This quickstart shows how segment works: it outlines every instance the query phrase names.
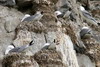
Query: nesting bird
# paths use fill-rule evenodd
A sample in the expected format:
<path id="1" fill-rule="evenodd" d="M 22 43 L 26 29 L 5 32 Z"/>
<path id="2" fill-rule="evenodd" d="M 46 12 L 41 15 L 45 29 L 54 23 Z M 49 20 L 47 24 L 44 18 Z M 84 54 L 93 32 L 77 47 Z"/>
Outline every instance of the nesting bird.
<path id="1" fill-rule="evenodd" d="M 34 43 L 33 39 L 28 45 L 20 46 L 21 47 L 16 47 L 12 44 L 8 46 L 5 52 L 5 55 L 9 53 L 16 52 L 21 52 L 25 50 L 27 48 L 34 44 Z"/>
<path id="2" fill-rule="evenodd" d="M 57 11 L 54 12 L 54 14 L 58 17 L 63 17 L 63 13 L 62 12 L 57 10 Z"/>
<path id="3" fill-rule="evenodd" d="M 55 38 L 54 41 L 50 43 L 46 43 L 44 44 L 42 49 L 56 49 L 56 47 Z"/>
<path id="4" fill-rule="evenodd" d="M 97 27 L 98 23 L 95 19 L 96 18 L 93 18 L 91 14 L 87 11 L 85 9 L 83 6 L 80 6 L 81 15 L 83 18 L 85 20 L 91 24 L 96 25 Z"/>
<path id="5" fill-rule="evenodd" d="M 55 11 L 54 15 L 55 14 L 59 19 L 59 17 L 62 18 L 67 18 L 71 15 L 71 11 L 68 10 L 68 11 L 63 12 L 59 11 Z"/>
<path id="6" fill-rule="evenodd" d="M 31 16 L 28 14 L 25 15 L 21 21 L 21 22 L 28 21 L 28 22 L 31 21 L 39 21 L 43 16 L 43 12 L 37 11 L 36 14 L 35 14 Z"/>
<path id="7" fill-rule="evenodd" d="M 80 32 L 80 35 L 81 39 L 86 39 L 91 37 L 92 35 L 93 37 L 91 29 L 88 27 L 83 27 Z"/>

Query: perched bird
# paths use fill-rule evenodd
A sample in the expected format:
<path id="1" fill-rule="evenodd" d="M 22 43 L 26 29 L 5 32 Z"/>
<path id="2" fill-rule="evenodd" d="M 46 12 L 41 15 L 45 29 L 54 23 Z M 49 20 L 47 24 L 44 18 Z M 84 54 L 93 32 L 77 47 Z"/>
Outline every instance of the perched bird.
<path id="1" fill-rule="evenodd" d="M 85 20 L 91 24 L 98 25 L 98 23 L 92 16 L 88 11 L 87 12 L 83 6 L 80 6 L 81 15 L 83 18 Z"/>
<path id="2" fill-rule="evenodd" d="M 63 18 L 67 18 L 70 17 L 70 16 L 72 12 L 68 10 L 69 11 L 66 11 L 63 17 Z"/>
<path id="3" fill-rule="evenodd" d="M 54 12 L 54 14 L 58 17 L 63 17 L 63 13 L 62 12 L 57 10 L 57 11 Z"/>
<path id="4" fill-rule="evenodd" d="M 71 11 L 71 6 L 69 2 L 65 2 L 67 3 L 62 4 L 60 7 L 55 9 L 56 10 L 55 13 L 58 18 L 68 18 L 71 13 L 70 9 Z"/>
<path id="5" fill-rule="evenodd" d="M 21 47 L 16 47 L 12 44 L 8 46 L 5 52 L 5 55 L 12 52 L 21 52 L 30 46 L 34 44 L 34 43 L 33 39 L 28 45 L 20 46 Z"/>
<path id="6" fill-rule="evenodd" d="M 25 15 L 21 21 L 21 22 L 28 21 L 28 22 L 31 21 L 39 21 L 43 16 L 43 12 L 37 11 L 36 14 L 35 14 L 31 16 L 28 14 Z"/>
<path id="7" fill-rule="evenodd" d="M 54 41 L 50 43 L 46 43 L 44 44 L 42 49 L 56 49 L 56 47 L 55 38 Z"/>
<path id="8" fill-rule="evenodd" d="M 92 35 L 93 37 L 91 29 L 88 27 L 83 27 L 80 32 L 80 35 L 81 39 L 86 39 L 91 37 Z"/>
<path id="9" fill-rule="evenodd" d="M 71 12 L 71 11 L 68 10 L 68 11 L 63 12 L 59 11 L 55 11 L 54 15 L 55 14 L 58 18 L 68 18 L 70 16 Z"/>

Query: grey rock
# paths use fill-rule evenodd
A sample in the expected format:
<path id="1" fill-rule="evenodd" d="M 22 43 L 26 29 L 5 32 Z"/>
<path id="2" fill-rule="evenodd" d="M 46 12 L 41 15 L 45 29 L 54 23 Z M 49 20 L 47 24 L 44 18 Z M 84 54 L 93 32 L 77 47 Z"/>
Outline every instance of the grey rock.
<path id="1" fill-rule="evenodd" d="M 16 5 L 16 1 L 14 0 L 0 0 L 0 5 L 9 6 L 15 6 Z"/>
<path id="2" fill-rule="evenodd" d="M 32 5 L 32 0 L 17 0 L 17 4 L 18 8 L 24 10 L 22 9 L 26 9 L 32 7 L 33 3 Z"/>
<path id="3" fill-rule="evenodd" d="M 0 7 L 0 60 L 4 57 L 4 53 L 6 49 L 6 48 L 13 40 L 15 35 L 14 30 L 18 24 L 19 24 L 22 17 L 20 16 L 24 15 L 15 9 L 11 9 L 7 7 L 1 6 Z M 10 32 L 10 33 L 8 33 L 6 32 Z M 11 32 L 9 31 L 13 31 Z"/>
<path id="4" fill-rule="evenodd" d="M 34 41 L 34 45 L 33 45 L 27 49 L 29 50 L 29 51 L 33 53 L 33 55 L 37 52 L 41 50 L 43 45 L 44 45 L 45 42 L 44 33 L 40 33 L 42 34 L 32 32 L 26 31 L 21 30 L 18 34 L 15 40 L 14 39 L 14 43 L 17 47 L 18 46 L 22 45 L 27 44 L 33 39 Z"/>
<path id="5" fill-rule="evenodd" d="M 34 60 L 35 59 L 30 56 L 31 55 L 26 55 L 22 53 L 12 53 L 12 54 L 5 56 L 3 60 L 2 61 L 2 67 L 9 67 L 7 66 L 12 67 L 39 67 L 38 63 Z M 10 60 L 12 61 L 9 61 Z M 9 63 L 9 64 L 8 65 L 8 63 Z"/>
<path id="6" fill-rule="evenodd" d="M 21 21 L 21 19 L 23 15 L 23 14 L 15 9 L 11 8 L 11 9 L 7 7 L 0 6 L 0 11 L 1 9 L 0 14 L 0 15 L 2 23 L 4 23 L 4 25 L 3 25 L 7 33 L 8 31 L 8 33 L 14 31 L 17 26 Z"/>
<path id="7" fill-rule="evenodd" d="M 77 56 L 79 67 L 95 67 L 95 63 L 92 62 L 88 56 L 80 54 L 77 55 Z"/>

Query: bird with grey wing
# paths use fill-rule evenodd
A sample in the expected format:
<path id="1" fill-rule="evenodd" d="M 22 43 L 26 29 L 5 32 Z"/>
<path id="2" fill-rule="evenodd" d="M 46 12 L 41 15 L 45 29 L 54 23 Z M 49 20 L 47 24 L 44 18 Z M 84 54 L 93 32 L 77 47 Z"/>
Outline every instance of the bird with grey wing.
<path id="1" fill-rule="evenodd" d="M 39 21 L 43 16 L 43 12 L 39 11 L 37 11 L 34 15 L 30 16 L 32 15 L 26 14 L 21 21 L 21 22 L 28 21 L 26 22 L 35 21 Z"/>
<path id="2" fill-rule="evenodd" d="M 89 38 L 93 36 L 91 29 L 88 27 L 83 27 L 80 32 L 80 35 L 81 39 L 85 39 Z"/>
<path id="3" fill-rule="evenodd" d="M 62 6 L 58 9 L 58 10 L 54 12 L 55 16 L 57 16 L 57 18 L 70 19 L 73 21 L 76 21 L 76 15 L 75 14 L 70 7 L 69 8 L 66 4 Z"/>
<path id="4" fill-rule="evenodd" d="M 18 52 L 18 53 L 23 51 L 27 48 L 33 45 L 34 43 L 33 39 L 28 45 L 20 46 L 21 47 L 16 47 L 12 44 L 8 46 L 5 52 L 5 55 L 13 52 Z"/>
<path id="5" fill-rule="evenodd" d="M 46 43 L 44 44 L 42 49 L 56 49 L 56 47 L 55 38 L 54 41 L 50 43 Z"/>
<path id="6" fill-rule="evenodd" d="M 68 17 L 71 13 L 70 9 L 71 9 L 69 5 L 69 3 L 67 3 L 63 5 L 59 8 L 57 9 L 56 10 L 54 14 L 59 18 L 59 17 L 62 18 Z"/>
<path id="7" fill-rule="evenodd" d="M 55 14 L 58 18 L 66 18 L 70 17 L 71 13 L 71 11 L 67 10 L 69 11 L 67 11 L 63 13 L 60 11 L 55 11 L 54 15 Z"/>
<path id="8" fill-rule="evenodd" d="M 99 23 L 94 19 L 96 18 L 93 18 L 91 14 L 87 11 L 85 9 L 83 6 L 79 6 L 81 7 L 79 8 L 81 12 L 80 12 L 83 19 L 85 20 L 90 24 L 96 25 L 96 27 Z"/>

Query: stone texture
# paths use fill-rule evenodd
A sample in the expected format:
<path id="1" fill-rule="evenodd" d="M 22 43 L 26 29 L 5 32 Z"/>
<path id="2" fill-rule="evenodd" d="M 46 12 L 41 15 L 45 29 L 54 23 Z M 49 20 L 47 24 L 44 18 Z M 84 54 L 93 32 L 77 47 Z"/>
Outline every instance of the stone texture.
<path id="1" fill-rule="evenodd" d="M 7 46 L 11 43 L 14 38 L 15 34 L 14 35 L 14 31 L 18 24 L 20 23 L 21 17 L 23 14 L 20 12 L 19 12 L 16 10 L 12 8 L 11 9 L 7 7 L 1 6 L 0 7 L 0 60 L 1 60 L 4 54 L 4 52 Z M 17 24 L 17 22 L 18 22 L 18 23 Z M 8 34 L 8 32 L 9 32 L 9 33 Z"/>
<path id="2" fill-rule="evenodd" d="M 39 67 L 37 63 L 31 56 L 22 54 L 20 53 L 16 54 L 18 53 L 13 53 L 10 55 L 5 56 L 3 60 L 2 59 L 3 63 L 2 61 L 2 67 Z"/>
<path id="3" fill-rule="evenodd" d="M 8 66 L 17 67 L 15 66 L 20 67 L 20 62 L 31 62 L 25 66 L 30 65 L 30 67 L 46 67 L 46 66 L 51 67 L 81 67 L 81 65 L 87 67 L 89 63 L 89 66 L 100 67 L 99 65 L 100 59 L 99 60 L 100 52 L 100 48 L 99 37 L 98 39 L 96 35 L 95 37 L 88 39 L 82 40 L 79 35 L 80 29 L 84 26 L 89 26 L 93 31 L 93 33 L 99 36 L 100 32 L 100 27 L 94 26 L 90 26 L 80 15 L 78 10 L 79 6 L 79 3 L 75 0 L 59 0 L 59 3 L 58 0 L 52 1 L 54 0 L 16 0 L 16 6 L 18 6 L 18 8 L 9 8 L 4 6 L 0 6 L 1 11 L 0 12 L 0 33 L 1 31 L 0 38 L 0 59 L 2 59 L 3 59 L 3 65 L 7 64 Z M 14 43 L 15 46 L 19 46 L 29 44 L 30 40 L 34 40 L 35 43 L 32 46 L 25 50 L 25 54 L 19 54 L 21 53 L 16 54 L 12 54 L 5 56 L 3 54 L 6 48 L 10 43 Z M 61 6 L 67 3 L 68 4 L 68 8 L 70 8 L 70 10 L 74 17 L 74 20 L 71 20 L 71 18 L 67 19 L 68 18 L 58 18 L 54 15 L 54 11 L 60 8 L 60 6 Z M 38 22 L 24 22 L 20 23 L 21 19 L 23 18 L 24 14 L 29 13 L 29 14 L 33 14 L 38 10 L 45 12 L 42 14 L 44 15 L 40 21 Z M 51 43 L 55 38 L 56 47 L 57 48 L 53 50 L 47 49 L 42 49 L 45 43 Z M 76 52 L 84 54 L 85 55 L 80 55 L 76 58 Z M 93 16 L 98 17 L 94 15 L 95 13 L 95 11 L 91 11 L 92 9 L 90 8 L 90 12 L 94 13 L 93 14 Z M 96 13 L 97 11 L 99 16 L 99 13 L 96 9 Z M 100 17 L 97 18 L 99 18 L 98 20 L 99 22 Z M 18 61 L 16 62 L 14 64 L 14 61 Z M 33 64 L 33 63 L 37 65 L 35 66 Z M 19 12 L 18 9 L 21 9 Z M 81 59 L 84 59 L 82 62 Z M 9 63 L 10 62 L 9 66 L 7 63 Z M 80 2 L 81 4 L 83 3 L 81 2 Z M 89 3 L 88 1 L 87 5 Z M 22 13 L 20 12 L 21 10 L 22 12 Z M 76 49 L 75 47 L 73 46 L 76 46 Z M 93 6 L 94 8 L 94 3 Z M 27 57 L 28 54 L 28 59 Z M 88 61 L 87 63 L 85 62 Z M 5 0 L 1 0 L 3 1 Z M 84 0 L 86 1 L 88 0 Z M 75 49 L 74 51 L 74 47 Z M 77 51 L 75 52 L 75 50 Z M 33 62 L 32 60 L 33 58 Z M 4 59 L 3 58 L 4 56 Z M 1 63 L 1 60 L 0 61 Z M 10 60 L 12 61 L 9 61 Z"/>
<path id="4" fill-rule="evenodd" d="M 14 31 L 18 24 L 19 24 L 23 14 L 20 12 L 19 12 L 15 9 L 2 6 L 0 6 L 0 62 L 1 60 L 4 55 L 5 50 L 7 46 L 11 43 L 12 43 L 13 40 L 15 35 Z"/>
<path id="5" fill-rule="evenodd" d="M 9 7 L 14 6 L 16 5 L 16 1 L 14 0 L 0 0 L 0 5 L 9 6 Z"/>
<path id="6" fill-rule="evenodd" d="M 7 7 L 0 6 L 0 11 L 1 9 L 0 14 L 0 16 L 2 20 L 1 20 L 3 24 L 4 22 L 4 25 L 3 25 L 7 33 L 8 31 L 8 33 L 14 31 L 17 26 L 20 22 L 22 17 L 23 17 L 23 15 L 20 11 L 19 13 L 16 9 L 11 8 L 11 9 Z M 16 12 L 16 13 L 15 14 L 15 12 Z"/>
<path id="7" fill-rule="evenodd" d="M 91 60 L 88 56 L 80 54 L 77 55 L 77 56 L 79 67 L 95 67 L 95 65 L 92 61 L 91 63 Z M 87 62 L 88 62 L 88 63 L 87 64 Z"/>
<path id="8" fill-rule="evenodd" d="M 41 67 L 48 67 L 46 66 L 51 67 L 66 67 L 62 62 L 61 56 L 60 52 L 53 50 L 47 50 L 45 49 L 40 51 L 34 55 L 34 58 L 40 66 Z"/>

